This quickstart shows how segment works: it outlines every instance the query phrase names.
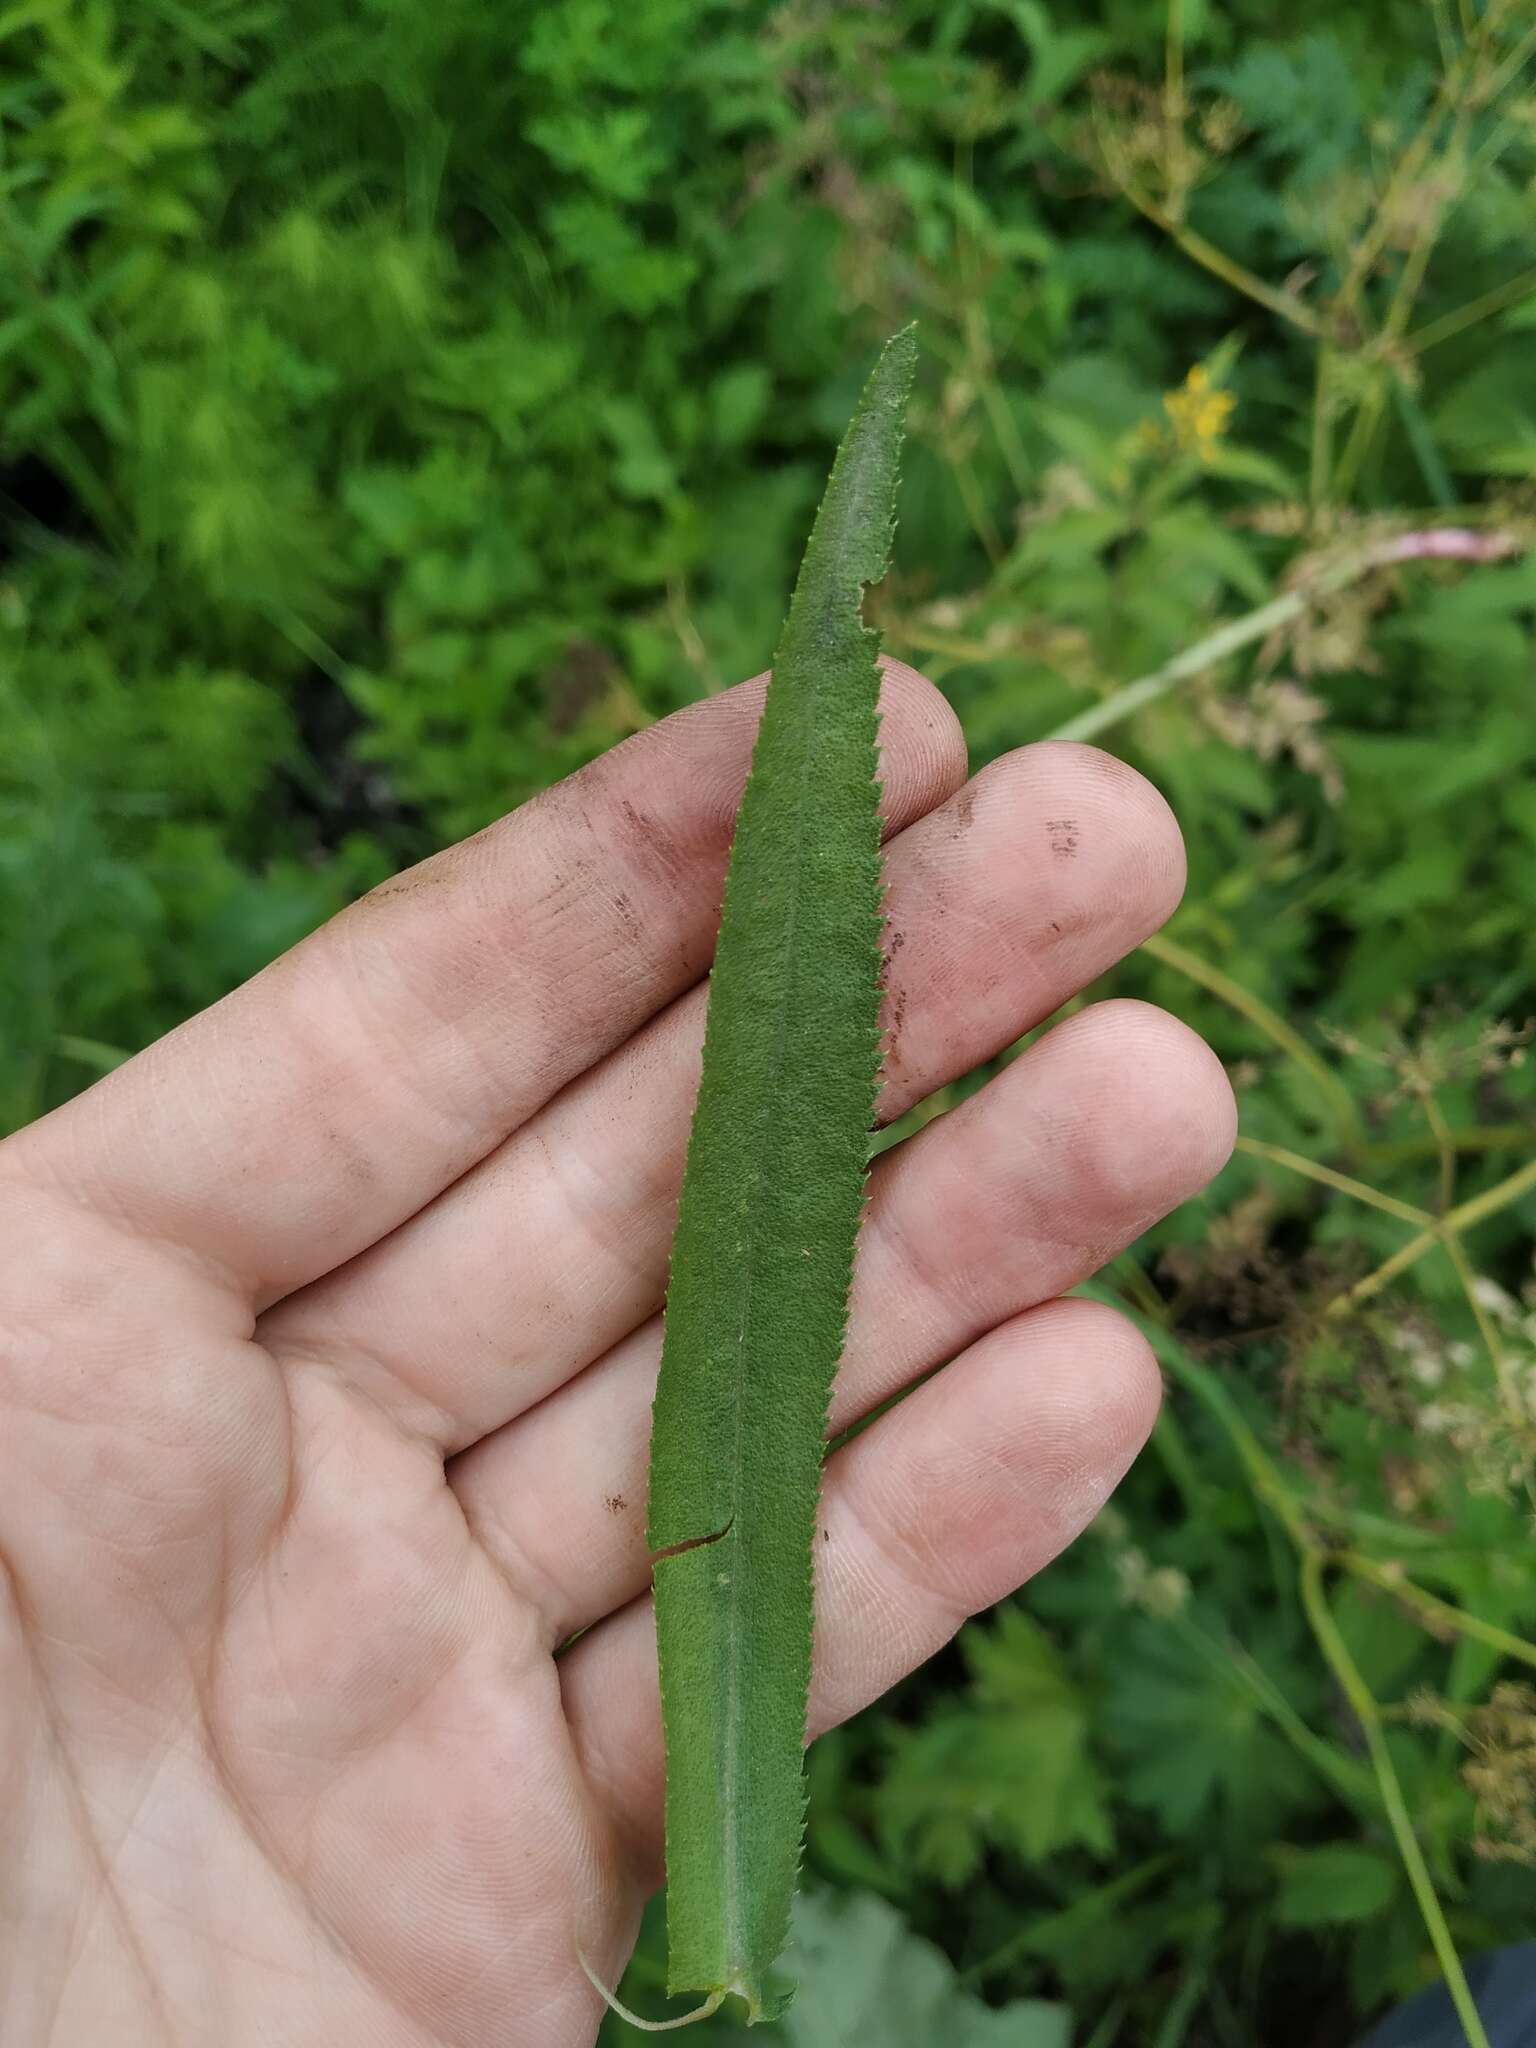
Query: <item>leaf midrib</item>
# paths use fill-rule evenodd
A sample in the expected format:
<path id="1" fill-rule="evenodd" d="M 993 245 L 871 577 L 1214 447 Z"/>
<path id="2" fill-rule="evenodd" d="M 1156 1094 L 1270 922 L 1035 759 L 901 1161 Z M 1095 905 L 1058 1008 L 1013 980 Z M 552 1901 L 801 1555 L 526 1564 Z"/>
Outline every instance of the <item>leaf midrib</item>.
<path id="1" fill-rule="evenodd" d="M 800 722 L 801 748 L 794 789 L 794 883 L 785 935 L 790 970 L 781 993 L 772 1059 L 767 1069 L 757 1135 L 760 1142 L 767 1132 L 785 1060 L 791 1004 L 791 983 L 798 987 L 798 956 L 795 946 L 802 897 L 805 824 L 812 747 L 824 682 L 818 671 L 806 686 L 810 704 Z M 739 1558 L 733 1548 L 728 1603 L 728 1696 L 734 1708 L 726 1717 L 727 1736 L 722 1771 L 726 1832 L 725 1915 L 728 1951 L 735 1960 L 745 1952 L 745 1931 L 740 1921 L 741 1897 L 738 1854 L 739 1822 L 735 1788 L 739 1762 L 742 1713 L 738 1704 L 742 1696 L 734 1681 L 739 1667 Z M 735 1528 L 740 1505 L 745 1396 L 744 1356 L 756 1273 L 756 1254 L 761 1204 L 760 1181 L 751 1193 L 745 1237 L 744 1280 L 735 1353 L 730 1505 L 730 1527 Z"/>

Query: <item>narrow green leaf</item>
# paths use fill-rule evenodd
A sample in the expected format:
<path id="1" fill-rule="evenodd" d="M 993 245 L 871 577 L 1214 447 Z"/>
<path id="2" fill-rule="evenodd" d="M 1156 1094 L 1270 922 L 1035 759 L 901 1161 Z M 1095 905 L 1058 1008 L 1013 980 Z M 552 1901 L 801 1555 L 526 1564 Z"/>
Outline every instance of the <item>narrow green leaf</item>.
<path id="1" fill-rule="evenodd" d="M 876 739 L 877 639 L 860 618 L 862 589 L 882 577 L 888 561 L 904 408 L 917 353 L 910 329 L 887 343 L 844 438 L 808 544 L 774 666 L 736 831 L 717 947 L 700 1087 L 676 1233 L 652 1445 L 650 1517 L 666 1747 L 669 1989 L 737 1993 L 757 2020 L 783 2007 L 765 1980 L 787 1937 L 804 1823 L 803 1742 L 810 1666 L 813 1540 L 830 1389 L 842 1347 L 878 1076 L 881 899 Z"/>

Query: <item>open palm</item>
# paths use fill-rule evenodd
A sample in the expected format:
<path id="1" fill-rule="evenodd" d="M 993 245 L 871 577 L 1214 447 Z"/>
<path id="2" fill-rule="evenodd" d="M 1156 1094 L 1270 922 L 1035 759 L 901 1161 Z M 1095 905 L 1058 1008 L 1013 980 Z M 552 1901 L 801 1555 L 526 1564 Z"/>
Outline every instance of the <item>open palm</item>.
<path id="1" fill-rule="evenodd" d="M 732 821 L 762 694 L 757 682 L 666 720 L 488 831 L 377 890 L 235 994 L 0 1149 L 0 2033 L 4 2048 L 299 2048 L 555 2048 L 591 2042 L 602 2010 L 575 1957 L 617 1980 L 660 1861 L 661 1749 L 644 1535 L 646 1446 L 669 1239 L 702 1040 L 705 986 Z M 1058 1297 L 1216 1171 L 1231 1145 L 1232 1101 L 1215 1060 L 1183 1026 L 1141 1004 L 1087 1008 L 876 1168 L 833 1424 L 840 1429 L 947 1360 L 947 1367 L 830 1460 L 822 1519 L 812 1734 L 856 1710 L 1055 1554 L 1098 1509 L 1150 1426 L 1159 1379 L 1140 1337 L 1103 1308 Z M 968 782 L 955 719 L 931 685 L 888 664 L 884 692 L 890 1043 L 881 1113 L 887 1120 L 1019 1037 L 1163 921 L 1183 885 L 1179 836 L 1162 800 L 1134 773 L 1085 747 L 1026 748 Z"/>

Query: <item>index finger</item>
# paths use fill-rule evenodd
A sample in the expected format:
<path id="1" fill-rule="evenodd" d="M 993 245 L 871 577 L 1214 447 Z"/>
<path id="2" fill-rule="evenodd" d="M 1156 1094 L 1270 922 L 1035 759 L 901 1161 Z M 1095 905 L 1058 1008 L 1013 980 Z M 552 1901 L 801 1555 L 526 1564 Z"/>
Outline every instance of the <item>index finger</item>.
<path id="1" fill-rule="evenodd" d="M 52 1186 L 144 1234 L 190 1249 L 263 1306 L 349 1259 L 423 1206 L 573 1079 L 709 970 L 732 827 L 767 682 L 764 676 L 668 717 L 481 833 L 377 888 L 238 990 L 0 1148 L 0 1173 Z M 947 798 L 965 778 L 965 746 L 953 712 L 935 687 L 901 663 L 883 664 L 881 750 L 886 828 L 895 831 Z"/>

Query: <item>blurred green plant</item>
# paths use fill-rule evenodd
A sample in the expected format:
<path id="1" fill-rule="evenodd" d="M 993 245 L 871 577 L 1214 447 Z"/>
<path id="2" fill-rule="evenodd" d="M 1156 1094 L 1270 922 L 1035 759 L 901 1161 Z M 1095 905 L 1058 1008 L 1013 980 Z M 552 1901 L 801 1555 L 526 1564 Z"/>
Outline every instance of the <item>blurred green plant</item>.
<path id="1" fill-rule="evenodd" d="M 586 0 L 507 11 L 472 0 L 9 0 L 0 23 L 0 1122 L 19 1123 L 212 997 L 400 861 L 485 820 L 650 718 L 765 663 L 797 542 L 872 341 L 915 314 L 936 369 L 916 398 L 896 570 L 878 604 L 885 641 L 944 683 L 981 758 L 1056 732 L 1115 746 L 1169 794 L 1190 845 L 1191 892 L 1173 927 L 1102 985 L 1170 1005 L 1213 1040 L 1239 1088 L 1245 1142 L 1211 1197 L 1157 1228 L 1105 1278 L 1158 1345 L 1172 1393 L 1152 1449 L 1094 1535 L 932 1669 L 813 1753 L 810 1860 L 826 1884 L 883 1898 L 990 2002 L 1067 2004 L 1088 2048 L 1236 2048 L 1300 2038 L 1344 2048 L 1380 2006 L 1444 1975 L 1476 2043 L 1458 1960 L 1529 1929 L 1533 1830 L 1536 1093 L 1525 1041 L 1536 1003 L 1536 726 L 1534 699 L 1536 29 L 1522 0 L 1234 1 L 834 0 Z M 876 1954 L 893 1924 L 863 1898 L 849 1952 Z M 648 1936 L 634 1982 L 659 1983 Z"/>

